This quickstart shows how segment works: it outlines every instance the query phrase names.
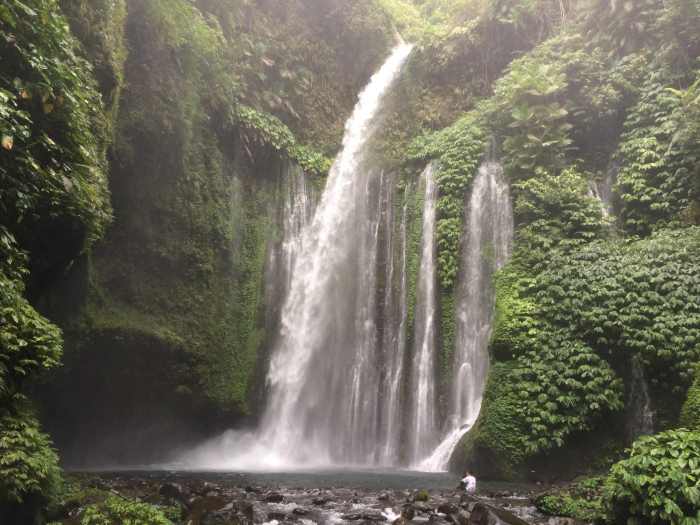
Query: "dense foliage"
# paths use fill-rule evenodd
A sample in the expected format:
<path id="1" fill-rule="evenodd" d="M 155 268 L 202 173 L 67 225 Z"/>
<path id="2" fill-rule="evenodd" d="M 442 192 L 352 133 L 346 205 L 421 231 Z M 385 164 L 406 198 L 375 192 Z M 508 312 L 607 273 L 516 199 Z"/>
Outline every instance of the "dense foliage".
<path id="1" fill-rule="evenodd" d="M 601 476 L 580 479 L 564 489 L 554 490 L 538 496 L 534 501 L 539 511 L 549 515 L 569 517 L 588 523 L 594 522 L 603 516 L 602 492 L 606 478 Z"/>
<path id="2" fill-rule="evenodd" d="M 625 523 L 631 520 L 652 524 L 674 523 L 685 525 L 700 523 L 700 434 L 682 430 L 672 430 L 650 437 L 641 438 L 632 447 L 629 458 L 622 461 L 613 466 L 606 484 L 604 497 L 605 509 L 610 523 Z"/>
<path id="3" fill-rule="evenodd" d="M 686 399 L 682 408 L 679 424 L 682 427 L 688 428 L 692 430 L 700 432 L 700 368 L 696 366 L 696 370 L 695 379 L 688 391 Z"/>
<path id="4" fill-rule="evenodd" d="M 89 63 L 76 54 L 76 43 L 55 1 L 47 0 L 24 2 L 12 0 L 0 6 L 0 53 L 3 57 L 3 66 L 0 72 L 0 132 L 3 138 L 0 153 L 0 215 L 2 223 L 28 244 L 34 242 L 32 226 L 42 219 L 67 221 L 69 229 L 83 229 L 83 242 L 99 237 L 110 219 L 110 206 L 106 182 L 104 149 L 105 135 L 100 99 L 93 80 Z"/>

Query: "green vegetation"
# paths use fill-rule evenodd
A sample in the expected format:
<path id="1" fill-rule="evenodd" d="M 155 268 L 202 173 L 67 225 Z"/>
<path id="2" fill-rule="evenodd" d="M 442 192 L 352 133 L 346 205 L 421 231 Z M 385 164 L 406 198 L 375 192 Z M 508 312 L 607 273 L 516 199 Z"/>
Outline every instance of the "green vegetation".
<path id="1" fill-rule="evenodd" d="M 268 245 L 275 237 L 281 178 L 297 164 L 319 184 L 328 171 L 357 94 L 395 41 L 394 27 L 417 46 L 388 107 L 378 149 L 387 172 L 398 173 L 395 204 L 407 207 L 407 327 L 413 325 L 420 257 L 422 194 L 415 178 L 427 161 L 439 164 L 437 239 L 440 292 L 439 400 L 444 409 L 455 342 L 455 285 L 460 268 L 466 197 L 488 146 L 492 143 L 511 183 L 516 229 L 512 260 L 496 277 L 496 318 L 491 345 L 493 360 L 480 418 L 462 443 L 456 462 L 502 478 L 523 477 L 543 459 L 565 453 L 623 418 L 629 363 L 639 361 L 653 395 L 657 430 L 682 427 L 698 431 L 698 376 L 692 377 L 700 355 L 700 6 L 696 0 L 642 0 L 635 2 L 548 0 L 393 0 L 251 2 L 234 0 L 5 0 L 0 7 L 0 517 L 0 521 L 40 518 L 60 486 L 56 456 L 25 396 L 36 376 L 59 365 L 65 332 L 67 372 L 110 357 L 124 366 L 137 357 L 156 364 L 166 401 L 222 418 L 254 414 L 255 371 L 265 356 L 264 272 Z M 697 523 L 698 434 L 674 429 L 635 443 L 630 457 L 612 468 L 602 509 L 599 477 L 539 499 L 542 510 L 583 519 L 637 520 L 644 523 Z M 83 523 L 169 523 L 164 511 L 125 499 L 100 497 L 82 515 Z M 608 217 L 590 186 L 615 174 L 613 217 Z M 619 424 L 610 433 L 615 447 L 623 440 Z"/>
<path id="2" fill-rule="evenodd" d="M 632 447 L 629 458 L 622 461 L 613 466 L 605 486 L 604 495 L 604 502 L 608 523 L 625 523 L 631 520 L 646 523 L 656 524 L 667 523 L 692 524 L 700 522 L 700 488 L 697 483 L 700 478 L 700 434 L 684 430 L 672 430 L 654 436 L 641 438 Z"/>
<path id="3" fill-rule="evenodd" d="M 538 510 L 548 515 L 570 517 L 588 523 L 601 519 L 603 515 L 602 493 L 606 478 L 602 476 L 580 479 L 564 489 L 552 491 L 539 496 L 534 500 Z"/>
<path id="4" fill-rule="evenodd" d="M 247 151 L 253 151 L 263 146 L 271 146 L 277 151 L 284 152 L 295 161 L 309 174 L 326 175 L 330 169 L 333 160 L 309 148 L 298 144 L 290 129 L 278 119 L 271 115 L 264 114 L 252 108 L 243 106 L 237 110 L 237 120 L 243 129 L 243 138 L 245 142 Z"/>
<path id="5" fill-rule="evenodd" d="M 172 523 L 161 510 L 149 504 L 122 498 L 115 496 L 110 496 L 101 504 L 91 505 L 85 508 L 80 521 L 80 525 L 113 525 L 117 524 L 132 525 L 172 525 Z"/>
<path id="6" fill-rule="evenodd" d="M 58 459 L 47 436 L 43 434 L 26 398 L 27 385 L 39 374 L 58 365 L 62 351 L 61 331 L 41 315 L 27 299 L 27 282 L 35 287 L 48 272 L 56 272 L 65 267 L 103 233 L 112 216 L 106 180 L 106 160 L 107 132 L 102 106 L 90 64 L 77 55 L 78 42 L 72 36 L 56 2 L 49 0 L 11 0 L 0 5 L 0 53 L 3 58 L 0 70 L 0 456 L 0 520 L 11 522 L 34 522 L 56 495 L 60 482 Z"/>
<path id="7" fill-rule="evenodd" d="M 53 1 L 22 2 L 11 0 L 0 7 L 0 52 L 3 57 L 3 66 L 0 72 L 0 131 L 3 140 L 0 152 L 0 175 L 2 179 L 0 209 L 3 224 L 24 244 L 35 243 L 33 230 L 41 220 L 67 224 L 66 230 L 80 230 L 80 248 L 100 236 L 110 219 L 110 207 L 106 181 L 105 132 L 100 99 L 91 75 L 91 65 L 76 55 L 76 41 L 70 34 L 66 21 Z"/>
<path id="8" fill-rule="evenodd" d="M 690 387 L 685 401 L 683 405 L 679 422 L 680 426 L 699 432 L 700 432 L 700 367 L 696 367 L 695 379 L 693 383 Z"/>

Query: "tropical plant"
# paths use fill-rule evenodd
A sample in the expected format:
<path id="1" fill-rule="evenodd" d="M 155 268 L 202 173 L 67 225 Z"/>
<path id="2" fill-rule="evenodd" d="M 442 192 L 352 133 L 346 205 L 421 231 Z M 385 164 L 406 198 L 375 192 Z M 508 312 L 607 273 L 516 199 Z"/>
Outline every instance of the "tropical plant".
<path id="1" fill-rule="evenodd" d="M 604 504 L 608 522 L 612 524 L 633 522 L 654 525 L 668 524 L 693 525 L 700 523 L 700 434 L 686 430 L 671 430 L 657 435 L 644 437 L 635 442 L 630 452 L 629 457 L 613 466 L 607 479 L 604 494 Z"/>

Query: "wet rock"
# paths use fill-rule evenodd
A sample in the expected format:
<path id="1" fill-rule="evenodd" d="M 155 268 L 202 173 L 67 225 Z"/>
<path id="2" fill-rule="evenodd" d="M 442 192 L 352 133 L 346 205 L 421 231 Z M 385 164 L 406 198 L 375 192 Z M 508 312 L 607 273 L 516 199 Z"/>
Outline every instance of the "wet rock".
<path id="1" fill-rule="evenodd" d="M 552 517 L 548 519 L 547 525 L 585 525 L 585 523 L 575 519 L 566 517 Z"/>
<path id="2" fill-rule="evenodd" d="M 330 501 L 329 498 L 328 498 L 324 496 L 320 496 L 320 497 L 313 498 L 312 501 L 313 505 L 320 506 L 322 506 L 326 504 Z"/>
<path id="3" fill-rule="evenodd" d="M 401 512 L 401 516 L 405 518 L 409 521 L 413 520 L 415 516 L 416 512 L 415 507 L 411 504 L 405 504 L 402 508 Z"/>
<path id="4" fill-rule="evenodd" d="M 457 513 L 458 509 L 458 507 L 452 503 L 448 502 L 443 502 L 438 505 L 437 509 L 438 513 L 440 513 L 448 515 Z"/>
<path id="5" fill-rule="evenodd" d="M 174 501 L 182 504 L 189 507 L 189 496 L 181 484 L 169 482 L 162 485 L 159 490 L 159 495 L 167 499 Z"/>
<path id="6" fill-rule="evenodd" d="M 416 512 L 422 514 L 428 514 L 432 512 L 433 510 L 428 504 L 420 502 L 415 502 L 412 506 L 415 511 Z"/>
<path id="7" fill-rule="evenodd" d="M 380 512 L 369 509 L 367 510 L 363 510 L 346 514 L 342 516 L 342 519 L 346 521 L 353 521 L 376 522 L 382 522 L 386 521 L 384 516 Z"/>
<path id="8" fill-rule="evenodd" d="M 428 519 L 428 523 L 432 525 L 447 525 L 450 523 L 446 518 L 446 516 L 436 513 L 431 513 Z"/>
<path id="9" fill-rule="evenodd" d="M 268 512 L 267 517 L 268 521 L 272 521 L 274 520 L 279 521 L 283 521 L 287 519 L 287 515 L 285 512 L 279 511 L 272 511 Z"/>
<path id="10" fill-rule="evenodd" d="M 270 503 L 280 503 L 284 502 L 284 495 L 278 492 L 270 492 L 264 497 L 264 501 Z"/>
<path id="11" fill-rule="evenodd" d="M 246 486 L 244 490 L 245 490 L 246 493 L 260 494 L 264 491 L 261 488 L 252 486 Z"/>
<path id="12" fill-rule="evenodd" d="M 292 513 L 297 516 L 305 516 L 310 515 L 311 511 L 302 507 L 297 507 L 293 509 Z"/>
<path id="13" fill-rule="evenodd" d="M 385 502 L 390 500 L 391 499 L 390 495 L 386 492 L 382 492 L 377 496 L 377 500 L 380 501 Z"/>
<path id="14" fill-rule="evenodd" d="M 474 503 L 469 519 L 469 525 L 529 525 L 528 523 L 511 513 L 499 508 L 493 507 L 482 502 Z"/>
<path id="15" fill-rule="evenodd" d="M 204 482 L 196 483 L 191 486 L 191 492 L 197 495 L 202 496 L 209 496 L 219 494 L 221 493 L 221 488 L 214 484 L 209 482 Z"/>
<path id="16" fill-rule="evenodd" d="M 266 514 L 259 505 L 254 503 L 248 502 L 243 502 L 240 506 L 240 513 L 251 523 L 262 523 L 266 521 Z"/>
<path id="17" fill-rule="evenodd" d="M 449 522 L 455 525 L 469 525 L 470 514 L 463 510 L 457 510 L 456 512 L 449 514 L 447 518 Z"/>

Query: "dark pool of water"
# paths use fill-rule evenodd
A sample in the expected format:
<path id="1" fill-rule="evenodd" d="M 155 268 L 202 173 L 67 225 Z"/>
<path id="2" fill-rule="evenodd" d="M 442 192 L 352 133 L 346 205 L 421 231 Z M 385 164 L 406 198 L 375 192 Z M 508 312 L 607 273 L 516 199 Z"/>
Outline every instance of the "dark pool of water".
<path id="1" fill-rule="evenodd" d="M 393 490 L 420 490 L 438 491 L 455 489 L 459 483 L 459 477 L 450 473 L 429 473 L 395 469 L 324 469 L 289 472 L 238 472 L 207 470 L 184 470 L 142 467 L 129 468 L 103 468 L 84 471 L 89 473 L 127 478 L 134 477 L 153 480 L 174 479 L 207 481 L 218 484 L 236 487 L 259 486 L 274 488 L 303 489 L 321 489 L 340 488 L 361 489 L 370 491 Z M 478 492 L 484 494 L 495 492 L 506 492 L 523 494 L 543 489 L 535 485 L 503 482 L 479 481 Z"/>

